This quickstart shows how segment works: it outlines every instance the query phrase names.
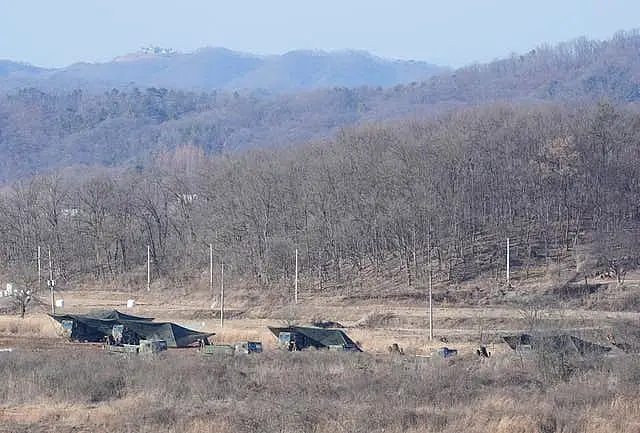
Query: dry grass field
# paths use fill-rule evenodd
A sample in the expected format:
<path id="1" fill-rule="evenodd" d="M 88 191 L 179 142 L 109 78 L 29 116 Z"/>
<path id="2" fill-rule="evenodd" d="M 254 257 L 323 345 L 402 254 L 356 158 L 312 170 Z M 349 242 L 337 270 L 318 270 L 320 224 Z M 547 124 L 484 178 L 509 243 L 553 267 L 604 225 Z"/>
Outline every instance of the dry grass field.
<path id="1" fill-rule="evenodd" d="M 59 336 L 59 327 L 47 315 L 47 299 L 33 305 L 23 320 L 14 315 L 0 316 L 0 395 L 0 431 L 13 432 L 331 432 L 640 432 L 640 357 L 615 350 L 605 357 L 564 360 L 533 354 L 522 357 L 512 352 L 500 339 L 505 333 L 545 328 L 559 330 L 606 345 L 607 335 L 614 334 L 619 341 L 637 343 L 640 332 L 640 315 L 627 308 L 607 309 L 613 298 L 637 296 L 638 287 L 631 279 L 624 291 L 600 293 L 598 297 L 529 306 L 491 300 L 437 303 L 434 310 L 435 340 L 429 340 L 427 308 L 422 299 L 380 299 L 358 300 L 324 296 L 304 296 L 298 305 L 251 304 L 243 296 L 229 297 L 224 327 L 220 327 L 217 303 L 205 295 L 169 296 L 164 292 L 70 290 L 59 293 L 65 304 L 61 311 L 82 312 L 97 308 L 115 308 L 139 315 L 172 321 L 191 328 L 215 332 L 214 342 L 230 342 L 249 339 L 262 341 L 266 350 L 257 356 L 205 357 L 195 349 L 173 349 L 146 359 L 105 353 L 99 344 L 68 343 Z M 292 323 L 306 326 L 315 320 L 334 320 L 344 325 L 348 334 L 366 351 L 361 354 L 309 351 L 285 354 L 275 348 L 275 339 L 265 326 Z M 458 349 L 460 356 L 445 360 L 430 354 L 444 345 Z M 480 344 L 485 344 L 493 356 L 480 359 L 475 353 Z M 386 349 L 394 342 L 404 349 L 405 355 L 390 355 Z M 126 310 L 128 298 L 136 298 L 137 306 Z M 527 291 L 546 290 L 541 283 Z"/>

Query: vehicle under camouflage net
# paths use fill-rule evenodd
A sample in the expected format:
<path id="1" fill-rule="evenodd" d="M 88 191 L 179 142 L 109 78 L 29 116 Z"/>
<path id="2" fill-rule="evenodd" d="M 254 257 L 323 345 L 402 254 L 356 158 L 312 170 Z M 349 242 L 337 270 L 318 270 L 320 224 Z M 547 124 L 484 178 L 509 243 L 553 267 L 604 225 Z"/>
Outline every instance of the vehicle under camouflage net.
<path id="1" fill-rule="evenodd" d="M 278 339 L 278 344 L 282 347 L 290 351 L 301 350 L 308 348 L 325 349 L 343 351 L 349 351 L 362 352 L 358 345 L 349 338 L 344 331 L 336 329 L 329 329 L 310 327 L 305 327 L 292 326 L 288 327 L 267 327 Z"/>
<path id="2" fill-rule="evenodd" d="M 568 334 L 534 335 L 523 333 L 524 334 L 506 335 L 502 337 L 505 342 L 511 349 L 518 352 L 529 351 L 539 351 L 567 355 L 578 355 L 583 356 L 604 354 L 611 351 L 611 347 L 599 345 Z"/>
<path id="3" fill-rule="evenodd" d="M 122 343 L 129 344 L 139 344 L 140 340 L 165 340 L 169 348 L 186 347 L 202 341 L 206 342 L 213 333 L 205 333 L 192 330 L 170 322 L 153 322 L 153 318 L 139 317 L 122 313 L 116 310 L 99 310 L 84 314 L 73 314 L 49 315 L 61 324 L 67 337 L 75 341 L 92 342 L 101 342 L 110 341 L 114 336 L 114 328 L 118 331 L 117 334 L 122 336 Z"/>

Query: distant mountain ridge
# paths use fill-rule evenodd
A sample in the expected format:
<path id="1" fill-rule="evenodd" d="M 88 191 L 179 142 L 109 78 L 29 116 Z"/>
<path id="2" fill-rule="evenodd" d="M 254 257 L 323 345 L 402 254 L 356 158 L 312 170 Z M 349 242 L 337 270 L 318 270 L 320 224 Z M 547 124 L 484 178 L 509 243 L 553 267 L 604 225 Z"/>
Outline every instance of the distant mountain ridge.
<path id="1" fill-rule="evenodd" d="M 186 144 L 197 147 L 210 154 L 245 148 L 302 143 L 309 140 L 323 140 L 345 126 L 424 117 L 461 107 L 505 101 L 509 104 L 526 104 L 552 101 L 574 106 L 591 105 L 603 100 L 616 104 L 640 106 L 640 31 L 619 32 L 610 40 L 596 41 L 582 38 L 553 47 L 547 46 L 484 64 L 471 65 L 408 84 L 391 86 L 336 86 L 313 91 L 281 93 L 258 90 L 196 92 L 158 87 L 128 86 L 96 92 L 94 87 L 78 86 L 65 91 L 49 91 L 45 85 L 22 88 L 0 93 L 0 183 L 28 177 L 33 174 L 77 164 L 116 166 L 142 165 L 150 156 L 175 149 Z M 5 65 L 4 70 L 9 77 L 38 75 L 51 73 L 30 70 L 26 65 Z M 258 58 L 246 54 L 236 69 L 248 68 Z M 293 52 L 281 60 L 285 64 L 298 55 L 307 58 L 323 54 Z M 233 74 L 228 69 L 216 71 L 220 79 L 233 80 Z M 316 75 L 317 68 L 310 67 L 307 76 L 316 83 L 320 82 Z M 62 79 L 59 75 L 39 80 L 40 84 Z M 160 57 L 179 60 L 180 54 Z M 232 52 L 223 49 L 221 53 L 237 58 Z M 85 65 L 74 65 L 81 70 Z M 119 61 L 124 64 L 135 60 Z"/>
<path id="2" fill-rule="evenodd" d="M 0 79 L 5 78 L 12 76 L 16 76 L 35 75 L 42 73 L 46 71 L 46 69 L 37 67 L 26 63 L 9 61 L 0 59 Z"/>
<path id="3" fill-rule="evenodd" d="M 13 88 L 31 86 L 50 89 L 78 87 L 79 83 L 97 89 L 133 85 L 141 87 L 161 87 L 185 90 L 242 89 L 260 89 L 279 92 L 286 91 L 313 90 L 327 87 L 390 86 L 424 80 L 449 69 L 422 61 L 395 60 L 378 57 L 364 51 L 342 51 L 298 50 L 279 55 L 260 56 L 217 47 L 198 49 L 191 53 L 178 53 L 172 50 L 156 49 L 146 49 L 137 53 L 121 56 L 107 63 L 78 63 L 62 68 L 49 70 L 25 64 L 0 60 L 0 88 Z"/>

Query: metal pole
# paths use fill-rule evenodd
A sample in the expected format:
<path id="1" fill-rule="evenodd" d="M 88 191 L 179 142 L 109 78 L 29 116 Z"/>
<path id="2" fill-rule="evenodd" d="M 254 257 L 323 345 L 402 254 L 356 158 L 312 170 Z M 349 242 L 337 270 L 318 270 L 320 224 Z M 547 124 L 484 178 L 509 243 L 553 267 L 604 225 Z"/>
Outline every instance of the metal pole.
<path id="1" fill-rule="evenodd" d="M 213 297 L 213 255 L 212 244 L 209 244 L 209 248 L 210 268 L 210 280 L 209 285 L 210 287 L 210 291 Z"/>
<path id="2" fill-rule="evenodd" d="M 147 248 L 147 291 L 150 291 L 151 271 L 150 268 L 150 245 L 148 245 Z"/>
<path id="3" fill-rule="evenodd" d="M 507 236 L 506 243 L 506 278 L 507 286 L 510 287 L 510 256 L 509 258 L 510 250 L 509 239 Z"/>
<path id="4" fill-rule="evenodd" d="M 56 315 L 55 314 L 55 299 L 54 290 L 55 282 L 53 278 L 53 273 L 51 253 L 50 247 L 48 245 L 48 255 L 49 273 L 49 277 L 48 284 L 50 288 L 51 302 L 51 308 L 52 314 Z"/>
<path id="5" fill-rule="evenodd" d="M 296 248 L 295 253 L 295 274 L 294 295 L 294 301 L 297 305 L 298 301 L 298 251 Z"/>
<path id="6" fill-rule="evenodd" d="M 221 266 L 221 282 L 220 303 L 220 327 L 222 328 L 224 325 L 224 263 L 222 263 Z"/>

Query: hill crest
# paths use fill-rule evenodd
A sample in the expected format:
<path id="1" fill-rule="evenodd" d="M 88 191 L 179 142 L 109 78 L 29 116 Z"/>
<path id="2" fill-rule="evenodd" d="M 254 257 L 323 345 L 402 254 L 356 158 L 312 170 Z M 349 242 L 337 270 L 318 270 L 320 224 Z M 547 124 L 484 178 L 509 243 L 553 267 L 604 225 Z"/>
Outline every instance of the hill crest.
<path id="1" fill-rule="evenodd" d="M 96 63 L 79 62 L 63 68 L 49 70 L 33 67 L 29 70 L 28 83 L 21 79 L 25 78 L 19 63 L 0 61 L 0 87 L 16 88 L 28 86 L 43 87 L 48 89 L 78 87 L 78 83 L 101 90 L 133 84 L 142 87 L 162 87 L 185 90 L 217 90 L 262 89 L 272 91 L 313 90 L 325 87 L 391 86 L 414 81 L 421 81 L 449 69 L 425 62 L 382 58 L 365 51 L 355 50 L 326 51 L 322 50 L 293 50 L 280 55 L 260 55 L 231 50 L 223 47 L 204 47 L 192 52 L 179 52 L 168 48 L 151 47 L 117 57 L 108 62 Z"/>

